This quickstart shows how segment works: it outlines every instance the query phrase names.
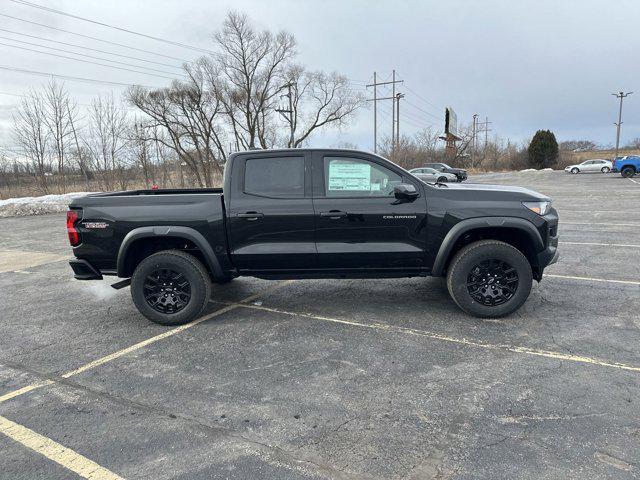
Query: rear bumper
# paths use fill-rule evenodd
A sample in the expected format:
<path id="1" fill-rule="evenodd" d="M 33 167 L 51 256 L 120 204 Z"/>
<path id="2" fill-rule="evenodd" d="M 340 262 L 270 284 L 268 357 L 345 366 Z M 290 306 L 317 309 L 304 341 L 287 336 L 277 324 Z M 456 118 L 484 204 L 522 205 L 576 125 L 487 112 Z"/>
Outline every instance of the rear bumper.
<path id="1" fill-rule="evenodd" d="M 74 272 L 74 278 L 80 280 L 99 280 L 103 278 L 103 277 L 99 270 L 92 265 L 88 261 L 80 259 L 76 259 L 68 261 L 71 267 Z"/>

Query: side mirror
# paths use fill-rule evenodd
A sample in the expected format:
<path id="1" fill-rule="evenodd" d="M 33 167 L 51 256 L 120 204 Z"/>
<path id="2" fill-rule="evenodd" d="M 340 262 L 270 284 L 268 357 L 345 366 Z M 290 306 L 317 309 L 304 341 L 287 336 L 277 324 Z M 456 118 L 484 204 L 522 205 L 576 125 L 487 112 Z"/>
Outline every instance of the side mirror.
<path id="1" fill-rule="evenodd" d="M 402 183 L 394 186 L 394 195 L 397 200 L 402 201 L 411 201 L 418 197 L 419 193 L 414 185 L 406 183 Z"/>

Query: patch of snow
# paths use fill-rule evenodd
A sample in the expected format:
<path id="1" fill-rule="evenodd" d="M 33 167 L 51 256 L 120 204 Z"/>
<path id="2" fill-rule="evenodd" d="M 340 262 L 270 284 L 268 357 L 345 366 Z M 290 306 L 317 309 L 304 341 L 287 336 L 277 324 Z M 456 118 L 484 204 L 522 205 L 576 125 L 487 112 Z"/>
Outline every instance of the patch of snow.
<path id="1" fill-rule="evenodd" d="M 532 168 L 528 168 L 528 169 L 521 170 L 519 171 L 520 173 L 527 172 L 540 172 L 555 171 L 551 168 L 547 168 L 541 169 L 540 170 Z"/>
<path id="2" fill-rule="evenodd" d="M 4 217 L 36 215 L 63 212 L 68 209 L 68 205 L 73 199 L 87 195 L 94 192 L 73 192 L 64 194 L 54 194 L 35 197 L 23 197 L 0 200 L 0 218 Z"/>

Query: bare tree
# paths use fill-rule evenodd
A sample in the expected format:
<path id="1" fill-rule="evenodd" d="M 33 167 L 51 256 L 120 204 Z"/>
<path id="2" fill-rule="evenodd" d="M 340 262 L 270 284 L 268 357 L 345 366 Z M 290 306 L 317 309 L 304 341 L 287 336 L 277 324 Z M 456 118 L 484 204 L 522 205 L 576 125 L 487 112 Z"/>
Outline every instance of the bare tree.
<path id="1" fill-rule="evenodd" d="M 126 114 L 122 108 L 116 104 L 112 96 L 99 97 L 93 101 L 89 118 L 88 135 L 84 142 L 93 162 L 96 171 L 100 172 L 102 184 L 106 189 L 111 190 L 119 183 L 121 188 L 125 188 L 127 183 L 124 175 L 123 152 L 127 144 L 127 130 L 128 126 Z"/>
<path id="2" fill-rule="evenodd" d="M 153 134 L 147 131 L 150 127 L 142 122 L 140 119 L 135 119 L 133 123 L 128 137 L 130 148 L 135 164 L 141 168 L 144 177 L 145 185 L 148 188 L 155 183 L 155 177 L 153 157 L 154 150 L 153 145 Z"/>
<path id="3" fill-rule="evenodd" d="M 63 84 L 58 84 L 53 80 L 45 87 L 43 96 L 45 109 L 44 112 L 44 121 L 48 130 L 53 153 L 56 157 L 57 163 L 58 181 L 60 189 L 63 193 L 66 191 L 65 170 L 65 159 L 69 150 L 70 145 L 73 140 L 73 122 L 74 118 L 77 114 L 77 108 L 75 103 L 70 98 L 68 93 Z"/>
<path id="4" fill-rule="evenodd" d="M 22 149 L 25 155 L 34 168 L 39 189 L 44 193 L 49 193 L 49 187 L 46 174 L 50 174 L 50 160 L 48 144 L 48 131 L 45 121 L 45 102 L 42 96 L 35 91 L 31 91 L 21 100 L 17 114 L 13 119 L 13 134 L 16 142 Z"/>
<path id="5" fill-rule="evenodd" d="M 132 87 L 128 93 L 128 100 L 150 118 L 149 127 L 161 127 L 166 135 L 153 135 L 154 140 L 171 149 L 176 153 L 180 161 L 186 163 L 199 187 L 213 186 L 214 169 L 221 173 L 226 157 L 224 146 L 226 139 L 223 114 L 224 109 L 212 78 L 216 76 L 215 69 L 208 60 L 204 59 L 195 65 L 185 68 L 190 78 L 187 82 L 175 82 L 168 88 L 150 91 L 140 87 Z"/>
<path id="6" fill-rule="evenodd" d="M 566 141 L 560 142 L 559 146 L 560 150 L 565 151 L 585 151 L 595 150 L 599 147 L 595 142 L 588 140 L 570 140 Z"/>
<path id="7" fill-rule="evenodd" d="M 625 145 L 625 148 L 634 149 L 640 149 L 640 137 L 636 137 L 627 143 L 627 145 Z"/>
<path id="8" fill-rule="evenodd" d="M 276 97 L 283 91 L 286 80 L 284 73 L 288 62 L 295 55 L 295 40 L 292 35 L 286 32 L 272 33 L 268 31 L 258 31 L 252 26 L 248 17 L 243 14 L 231 12 L 227 16 L 220 31 L 215 36 L 220 52 L 215 58 L 222 83 L 220 88 L 221 98 L 230 121 L 236 144 L 236 150 L 254 148 L 259 145 L 264 148 L 269 147 L 268 137 L 272 132 L 269 119 L 274 114 Z"/>
<path id="9" fill-rule="evenodd" d="M 349 117 L 360 107 L 364 105 L 365 100 L 363 96 L 352 89 L 347 78 L 335 72 L 328 74 L 319 71 L 309 72 L 299 65 L 294 65 L 288 71 L 288 76 L 291 94 L 291 111 L 288 116 L 288 120 L 290 133 L 287 145 L 291 148 L 299 148 L 315 130 L 329 125 L 340 126 L 344 125 Z"/>

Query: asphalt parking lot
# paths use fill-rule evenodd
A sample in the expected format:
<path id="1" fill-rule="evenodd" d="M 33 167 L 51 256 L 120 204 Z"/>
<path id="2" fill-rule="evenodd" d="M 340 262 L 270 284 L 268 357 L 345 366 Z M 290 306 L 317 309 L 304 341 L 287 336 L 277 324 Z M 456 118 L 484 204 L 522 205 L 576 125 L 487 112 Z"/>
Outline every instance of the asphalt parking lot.
<path id="1" fill-rule="evenodd" d="M 0 479 L 68 478 L 241 479 L 352 478 L 561 479 L 640 478 L 640 178 L 632 182 L 617 175 L 566 175 L 559 171 L 483 175 L 470 181 L 527 186 L 552 196 L 560 214 L 561 256 L 518 313 L 500 320 L 482 320 L 467 316 L 453 304 L 441 279 L 329 280 L 274 282 L 245 278 L 217 287 L 205 316 L 192 324 L 174 329 L 151 324 L 134 309 L 127 289 L 115 291 L 106 282 L 75 282 L 65 260 L 70 254 L 62 215 L 0 219 Z"/>

